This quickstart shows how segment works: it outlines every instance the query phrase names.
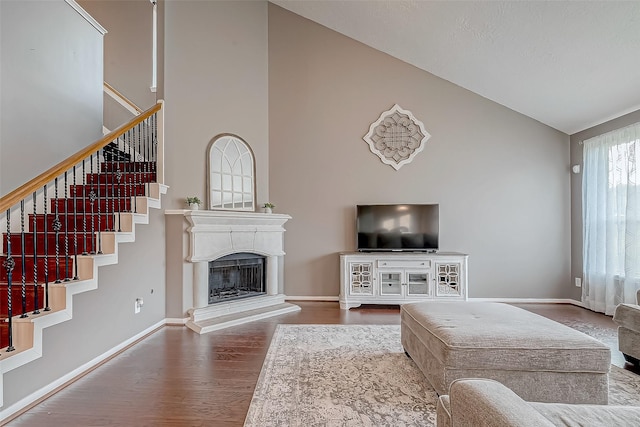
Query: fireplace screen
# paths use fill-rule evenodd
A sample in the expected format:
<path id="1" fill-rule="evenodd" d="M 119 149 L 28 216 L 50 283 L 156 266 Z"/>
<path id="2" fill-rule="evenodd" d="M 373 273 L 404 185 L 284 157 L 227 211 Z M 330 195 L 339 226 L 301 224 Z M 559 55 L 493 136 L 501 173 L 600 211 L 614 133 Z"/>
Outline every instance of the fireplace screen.
<path id="1" fill-rule="evenodd" d="M 259 255 L 248 253 L 239 253 L 226 256 L 209 262 L 209 273 L 208 302 L 209 304 L 241 298 L 265 294 L 265 257 Z"/>

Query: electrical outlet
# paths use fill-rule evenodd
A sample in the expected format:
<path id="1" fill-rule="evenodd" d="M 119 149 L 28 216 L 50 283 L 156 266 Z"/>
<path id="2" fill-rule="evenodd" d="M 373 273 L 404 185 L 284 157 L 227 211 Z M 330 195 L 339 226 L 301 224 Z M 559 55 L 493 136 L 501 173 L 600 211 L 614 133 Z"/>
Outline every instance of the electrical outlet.
<path id="1" fill-rule="evenodd" d="M 578 277 L 576 277 L 575 280 L 575 286 L 580 288 L 582 285 L 582 279 Z"/>
<path id="2" fill-rule="evenodd" d="M 139 314 L 144 303 L 142 298 L 136 298 L 136 300 L 134 302 L 134 314 Z"/>

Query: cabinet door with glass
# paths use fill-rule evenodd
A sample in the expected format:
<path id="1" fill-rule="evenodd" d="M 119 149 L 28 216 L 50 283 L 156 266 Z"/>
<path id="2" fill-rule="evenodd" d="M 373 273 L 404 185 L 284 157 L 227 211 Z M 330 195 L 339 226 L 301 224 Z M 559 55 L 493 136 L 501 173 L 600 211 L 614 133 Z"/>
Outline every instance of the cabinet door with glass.
<path id="1" fill-rule="evenodd" d="M 402 271 L 379 271 L 378 277 L 379 279 L 379 291 L 380 295 L 385 296 L 394 296 L 401 297 L 403 293 L 404 275 Z"/>
<path id="2" fill-rule="evenodd" d="M 349 295 L 373 295 L 373 262 L 348 262 L 350 278 L 349 276 Z"/>
<path id="3" fill-rule="evenodd" d="M 430 289 L 430 274 L 426 271 L 410 271 L 405 270 L 395 271 L 384 271 L 379 271 L 378 277 L 379 279 L 379 295 L 390 297 L 395 296 L 399 297 L 420 296 L 428 296 L 431 294 Z"/>
<path id="4" fill-rule="evenodd" d="M 464 297 L 464 285 L 462 282 L 462 265 L 458 262 L 435 262 L 436 286 L 436 297 Z"/>
<path id="5" fill-rule="evenodd" d="M 422 297 L 431 295 L 430 286 L 430 276 L 429 272 L 425 271 L 405 271 L 405 284 L 406 296 L 422 296 Z"/>

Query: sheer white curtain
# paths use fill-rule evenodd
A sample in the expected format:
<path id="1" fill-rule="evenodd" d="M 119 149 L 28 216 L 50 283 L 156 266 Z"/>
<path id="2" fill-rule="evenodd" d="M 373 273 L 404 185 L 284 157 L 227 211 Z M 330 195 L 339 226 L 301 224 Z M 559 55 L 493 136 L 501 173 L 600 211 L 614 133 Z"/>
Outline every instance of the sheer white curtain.
<path id="1" fill-rule="evenodd" d="M 640 122 L 636 124 L 586 140 L 583 147 L 583 173 L 582 190 L 583 212 L 583 256 L 584 280 L 582 300 L 591 310 L 612 314 L 617 304 L 624 302 L 635 303 L 635 292 L 640 286 L 640 183 L 638 169 L 638 156 L 640 152 Z"/>

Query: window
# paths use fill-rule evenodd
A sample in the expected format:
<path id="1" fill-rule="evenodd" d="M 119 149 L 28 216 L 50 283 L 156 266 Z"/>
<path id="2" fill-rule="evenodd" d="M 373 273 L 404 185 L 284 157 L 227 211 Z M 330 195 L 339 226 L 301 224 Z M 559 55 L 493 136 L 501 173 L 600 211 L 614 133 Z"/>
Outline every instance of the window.
<path id="1" fill-rule="evenodd" d="M 640 149 L 640 123 L 633 125 L 586 140 L 583 147 L 584 171 L 582 186 L 583 204 L 583 259 L 585 282 L 583 289 L 583 300 L 591 309 L 611 314 L 618 303 L 635 301 L 635 293 L 640 286 L 640 184 L 638 173 L 638 153 Z"/>

